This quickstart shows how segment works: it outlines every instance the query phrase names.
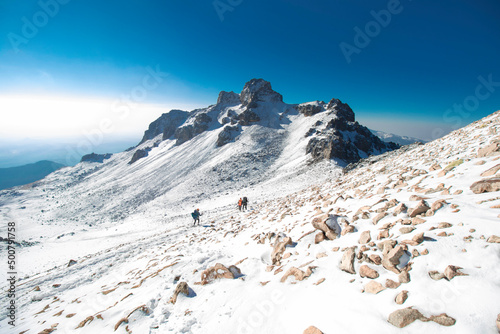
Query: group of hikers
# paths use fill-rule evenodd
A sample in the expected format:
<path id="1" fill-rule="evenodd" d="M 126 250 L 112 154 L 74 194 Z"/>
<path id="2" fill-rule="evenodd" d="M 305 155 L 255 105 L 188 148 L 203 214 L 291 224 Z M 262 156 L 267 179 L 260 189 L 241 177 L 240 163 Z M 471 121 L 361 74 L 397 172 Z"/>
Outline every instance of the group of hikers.
<path id="1" fill-rule="evenodd" d="M 247 197 L 242 197 L 244 198 L 240 198 L 238 202 L 238 207 L 240 211 L 244 211 L 248 209 L 247 208 L 248 201 Z M 193 226 L 197 224 L 199 225 L 200 223 L 200 216 L 202 216 L 199 209 L 197 208 L 191 213 L 193 220 L 194 218 L 194 222 Z"/>

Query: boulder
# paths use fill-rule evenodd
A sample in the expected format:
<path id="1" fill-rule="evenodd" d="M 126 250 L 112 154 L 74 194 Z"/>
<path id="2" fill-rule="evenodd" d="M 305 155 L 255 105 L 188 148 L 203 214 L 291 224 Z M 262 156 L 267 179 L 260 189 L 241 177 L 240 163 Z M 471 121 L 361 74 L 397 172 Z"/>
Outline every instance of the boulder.
<path id="1" fill-rule="evenodd" d="M 427 319 L 417 310 L 410 307 L 403 309 L 397 310 L 391 313 L 388 318 L 388 322 L 396 327 L 401 328 L 405 327 L 417 320 Z"/>
<path id="2" fill-rule="evenodd" d="M 174 291 L 174 293 L 169 302 L 170 303 L 175 304 L 177 300 L 178 295 L 181 293 L 187 296 L 189 295 L 189 287 L 187 283 L 185 282 L 179 282 L 176 287 Z"/>
<path id="3" fill-rule="evenodd" d="M 320 242 L 324 241 L 326 237 L 324 233 L 324 232 L 321 231 L 319 232 L 315 235 L 315 244 L 319 244 Z"/>
<path id="4" fill-rule="evenodd" d="M 379 282 L 373 281 L 371 281 L 364 286 L 364 291 L 368 293 L 376 294 L 380 292 L 381 291 L 385 290 L 385 286 L 384 288 Z"/>
<path id="5" fill-rule="evenodd" d="M 464 269 L 462 268 L 457 266 L 449 265 L 445 270 L 443 274 L 444 276 L 448 281 L 452 279 L 453 277 L 458 276 L 468 276 L 468 274 L 466 274 L 460 271 L 460 269 Z"/>
<path id="6" fill-rule="evenodd" d="M 415 228 L 410 226 L 405 226 L 399 229 L 399 230 L 401 234 L 406 234 L 411 233 L 414 229 L 415 231 Z"/>
<path id="7" fill-rule="evenodd" d="M 412 218 L 415 217 L 420 214 L 427 212 L 430 208 L 426 202 L 424 201 L 426 200 L 420 200 L 420 202 L 413 208 L 408 211 L 408 215 Z"/>
<path id="8" fill-rule="evenodd" d="M 226 279 L 234 279 L 236 274 L 241 273 L 239 269 L 235 266 L 231 266 L 228 268 L 218 262 L 214 267 L 211 267 L 205 270 L 201 274 L 201 284 L 204 285 L 209 283 L 217 279 L 225 278 Z"/>
<path id="9" fill-rule="evenodd" d="M 371 279 L 375 279 L 379 277 L 379 273 L 375 270 L 366 265 L 362 265 L 359 269 L 359 273 L 361 277 L 366 277 Z"/>
<path id="10" fill-rule="evenodd" d="M 382 260 L 380 256 L 375 254 L 372 254 L 368 257 L 374 264 L 379 265 L 381 264 Z"/>
<path id="11" fill-rule="evenodd" d="M 496 177 L 492 178 L 490 178 L 481 180 L 474 183 L 470 186 L 470 189 L 476 194 L 478 194 L 486 192 L 494 192 L 500 190 L 500 178 Z"/>
<path id="12" fill-rule="evenodd" d="M 499 142 L 495 142 L 485 147 L 481 148 L 478 149 L 477 157 L 480 158 L 489 156 L 494 155 L 499 153 L 500 149 L 500 144 Z"/>
<path id="13" fill-rule="evenodd" d="M 304 334 L 323 334 L 323 332 L 314 326 L 311 326 L 307 328 L 303 333 Z"/>
<path id="14" fill-rule="evenodd" d="M 490 236 L 487 240 L 488 243 L 500 243 L 500 237 L 495 235 L 491 235 L 493 236 Z"/>
<path id="15" fill-rule="evenodd" d="M 281 265 L 281 261 L 283 254 L 285 250 L 287 245 L 293 245 L 292 239 L 290 237 L 286 237 L 281 241 L 278 240 L 280 239 L 276 239 L 276 242 L 273 251 L 271 255 L 271 260 L 273 265 Z"/>
<path id="16" fill-rule="evenodd" d="M 493 167 L 480 174 L 481 177 L 486 177 L 495 175 L 500 169 L 500 164 L 498 164 Z"/>
<path id="17" fill-rule="evenodd" d="M 365 231 L 361 233 L 360 237 L 358 242 L 361 244 L 366 244 L 370 242 L 371 240 L 371 238 L 370 231 Z"/>
<path id="18" fill-rule="evenodd" d="M 328 240 L 334 240 L 340 235 L 341 231 L 340 225 L 337 222 L 337 220 L 338 216 L 334 215 L 330 215 L 324 220 L 323 221 L 322 217 L 317 217 L 312 220 L 312 223 L 313 227 L 323 232 Z"/>
<path id="19" fill-rule="evenodd" d="M 297 281 L 301 281 L 308 277 L 312 274 L 312 271 L 313 267 L 307 267 L 309 268 L 305 272 L 295 267 L 290 267 L 292 268 L 289 268 L 281 279 L 280 282 L 285 283 L 289 276 L 294 276 Z"/>
<path id="20" fill-rule="evenodd" d="M 401 213 L 405 212 L 409 209 L 407 207 L 404 203 L 400 203 L 399 206 L 398 204 L 394 210 L 394 214 L 397 215 Z"/>
<path id="21" fill-rule="evenodd" d="M 394 280 L 388 279 L 387 279 L 385 284 L 386 288 L 394 289 L 398 288 L 401 284 L 401 283 L 393 281 Z"/>
<path id="22" fill-rule="evenodd" d="M 397 267 L 400 263 L 400 259 L 403 255 L 405 252 L 403 247 L 399 245 L 398 245 L 383 256 L 382 263 L 383 267 L 389 270 L 398 274 L 400 273 L 400 271 Z"/>
<path id="23" fill-rule="evenodd" d="M 408 297 L 408 292 L 407 290 L 403 290 L 396 296 L 395 301 L 398 305 L 400 305 L 404 303 Z"/>
<path id="24" fill-rule="evenodd" d="M 389 214 L 386 213 L 388 212 L 383 212 L 379 213 L 376 217 L 374 217 L 372 221 L 373 225 L 375 225 L 382 219 Z"/>
<path id="25" fill-rule="evenodd" d="M 453 318 L 444 313 L 436 316 L 432 316 L 427 319 L 430 321 L 432 321 L 439 324 L 439 325 L 446 326 L 453 326 L 456 322 L 457 321 Z"/>
<path id="26" fill-rule="evenodd" d="M 351 274 L 355 274 L 356 273 L 354 267 L 355 251 L 356 247 L 348 247 L 344 252 L 340 265 L 340 269 Z"/>

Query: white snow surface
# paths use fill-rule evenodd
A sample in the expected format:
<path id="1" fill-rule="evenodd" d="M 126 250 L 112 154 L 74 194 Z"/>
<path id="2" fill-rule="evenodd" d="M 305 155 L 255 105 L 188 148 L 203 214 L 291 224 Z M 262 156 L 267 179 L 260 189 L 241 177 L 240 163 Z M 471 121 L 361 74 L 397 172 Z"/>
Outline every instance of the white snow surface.
<path id="1" fill-rule="evenodd" d="M 500 116 L 498 112 L 438 140 L 389 153 L 361 163 L 344 174 L 330 161 L 309 166 L 303 152 L 305 143 L 303 134 L 322 114 L 295 121 L 301 115 L 289 115 L 291 123 L 271 129 L 258 126 L 246 127 L 238 140 L 220 148 L 213 147 L 217 132 L 206 132 L 177 147 L 169 140 L 163 141 L 144 158 L 131 165 L 127 164 L 134 152 L 116 154 L 102 164 L 84 163 L 57 171 L 36 184 L 2 191 L 0 197 L 1 235 L 6 236 L 7 222 L 16 222 L 16 239 L 24 245 L 17 247 L 17 320 L 14 328 L 9 325 L 5 306 L 0 311 L 0 333 L 37 333 L 54 327 L 56 333 L 299 333 L 312 325 L 327 333 L 497 333 L 495 321 L 500 310 L 500 244 L 485 241 L 492 235 L 500 236 L 500 196 L 498 192 L 475 194 L 469 189 L 472 183 L 481 179 L 481 173 L 498 164 L 498 154 L 478 159 L 477 151 L 499 137 Z M 421 244 L 408 247 L 411 282 L 373 294 L 362 291 L 371 278 L 359 276 L 360 265 L 367 265 L 381 275 L 374 280 L 384 285 L 387 279 L 398 281 L 398 275 L 377 264 L 354 261 L 355 275 L 339 270 L 344 247 L 357 246 L 356 255 L 360 252 L 359 236 L 363 231 L 370 231 L 373 242 L 363 253 L 382 255 L 377 238 L 383 229 L 389 229 L 389 238 L 400 243 L 423 231 L 425 239 Z M 407 235 L 399 231 L 408 218 L 407 212 L 393 214 L 394 208 L 387 208 L 387 215 L 374 225 L 372 220 L 387 202 L 394 199 L 410 208 L 416 205 L 411 195 L 422 196 L 429 205 L 439 200 L 445 200 L 445 205 L 418 225 Z M 416 321 L 400 330 L 387 321 L 390 313 L 410 306 L 418 309 L 427 317 L 444 313 L 457 320 L 453 326 L 446 327 L 433 322 Z M 354 226 L 354 232 L 316 244 L 312 219 L 328 214 L 343 217 L 336 220 L 344 230 L 343 220 Z M 237 265 L 243 275 L 234 279 L 219 279 L 205 285 L 200 285 L 202 271 L 217 264 Z M 263 237 L 270 231 L 293 240 L 279 266 L 270 267 L 274 241 Z M 443 272 L 448 265 L 458 266 L 468 275 L 434 281 L 427 272 L 434 270 Z M 289 277 L 283 284 L 280 280 L 290 267 L 305 271 L 309 265 L 313 273 L 301 282 Z M 186 282 L 190 289 L 188 296 L 180 294 L 175 305 L 169 302 L 178 281 Z M 8 305 L 6 270 L 0 270 L 1 305 Z M 193 226 L 189 213 L 198 206 L 202 211 L 201 226 Z M 235 201 L 244 195 L 249 198 L 248 212 L 238 212 Z M 464 161 L 443 176 L 438 173 L 457 158 Z M 403 290 L 408 290 L 408 298 L 403 305 L 397 305 L 394 297 Z M 7 263 L 6 243 L 0 242 L 2 267 Z M 437 228 L 443 221 L 453 225 L 448 228 Z"/>

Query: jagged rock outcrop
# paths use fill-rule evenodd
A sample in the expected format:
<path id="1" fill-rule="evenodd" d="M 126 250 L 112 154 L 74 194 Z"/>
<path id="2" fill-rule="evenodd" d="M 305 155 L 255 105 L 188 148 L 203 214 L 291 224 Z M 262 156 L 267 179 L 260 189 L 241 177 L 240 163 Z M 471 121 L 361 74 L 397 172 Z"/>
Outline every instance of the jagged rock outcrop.
<path id="1" fill-rule="evenodd" d="M 138 160 L 147 156 L 150 149 L 138 149 L 134 154 L 132 158 L 129 163 L 130 164 L 132 164 Z"/>
<path id="2" fill-rule="evenodd" d="M 161 134 L 163 135 L 161 140 L 166 140 L 173 136 L 178 127 L 184 123 L 187 119 L 189 115 L 189 112 L 180 110 L 172 110 L 167 113 L 162 114 L 160 117 L 149 125 L 148 130 L 146 130 L 142 139 L 139 145 L 143 143 L 148 140 L 152 139 Z"/>
<path id="3" fill-rule="evenodd" d="M 92 153 L 82 156 L 80 163 L 81 162 L 92 162 L 103 163 L 105 159 L 106 160 L 110 158 L 111 158 L 112 154 L 110 153 L 104 154 L 100 154 Z"/>
<path id="4" fill-rule="evenodd" d="M 233 140 L 239 132 L 240 128 L 237 126 L 226 125 L 220 133 L 219 132 L 218 138 L 216 144 L 219 147 L 223 146 Z"/>
<path id="5" fill-rule="evenodd" d="M 236 93 L 231 91 L 232 92 L 221 91 L 218 96 L 217 105 L 221 106 L 223 105 L 227 105 L 231 106 L 238 105 L 240 102 L 240 95 Z"/>
<path id="6" fill-rule="evenodd" d="M 271 86 L 270 82 L 266 81 L 262 79 L 253 79 L 246 83 L 240 95 L 240 101 L 242 105 L 249 108 L 253 108 L 257 107 L 259 102 L 283 102 L 283 98 L 282 95 L 274 91 Z"/>

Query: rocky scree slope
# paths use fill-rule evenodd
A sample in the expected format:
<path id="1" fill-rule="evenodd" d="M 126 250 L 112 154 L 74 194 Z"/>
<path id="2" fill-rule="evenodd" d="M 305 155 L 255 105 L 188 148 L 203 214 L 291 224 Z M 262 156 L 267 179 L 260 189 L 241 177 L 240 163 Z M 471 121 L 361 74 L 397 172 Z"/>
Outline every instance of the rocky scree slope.
<path id="1" fill-rule="evenodd" d="M 195 231 L 173 222 L 169 229 L 154 236 L 79 259 L 68 267 L 60 267 L 24 281 L 20 286 L 20 301 L 25 311 L 25 322 L 20 329 L 34 331 L 70 328 L 83 333 L 106 332 L 129 333 L 216 333 L 221 332 L 266 333 L 286 332 L 303 333 L 364 333 L 368 330 L 379 333 L 496 333 L 500 328 L 500 290 L 498 282 L 500 275 L 500 183 L 497 174 L 500 169 L 500 111 L 443 138 L 424 145 L 415 145 L 361 161 L 342 176 L 285 196 L 253 204 L 248 212 L 240 213 L 229 207 L 222 207 L 211 211 L 212 221 Z"/>

